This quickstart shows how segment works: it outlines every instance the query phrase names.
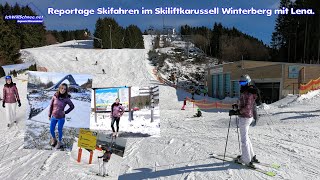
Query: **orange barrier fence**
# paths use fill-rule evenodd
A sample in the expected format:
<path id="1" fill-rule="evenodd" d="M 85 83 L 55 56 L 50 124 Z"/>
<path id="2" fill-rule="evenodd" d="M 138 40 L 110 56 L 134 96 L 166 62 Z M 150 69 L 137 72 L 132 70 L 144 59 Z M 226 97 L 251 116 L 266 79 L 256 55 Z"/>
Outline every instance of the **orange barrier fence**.
<path id="1" fill-rule="evenodd" d="M 300 84 L 299 93 L 300 94 L 305 94 L 309 92 L 310 91 L 320 89 L 320 76 L 318 79 L 309 81 L 308 83 L 304 85 L 302 84 Z"/>
<path id="2" fill-rule="evenodd" d="M 188 97 L 186 97 L 186 100 L 190 102 L 194 102 L 192 103 L 197 106 L 201 109 L 232 109 L 232 104 L 235 104 L 233 103 L 228 103 L 214 102 L 210 102 L 204 99 L 202 100 L 195 100 L 191 99 Z"/>

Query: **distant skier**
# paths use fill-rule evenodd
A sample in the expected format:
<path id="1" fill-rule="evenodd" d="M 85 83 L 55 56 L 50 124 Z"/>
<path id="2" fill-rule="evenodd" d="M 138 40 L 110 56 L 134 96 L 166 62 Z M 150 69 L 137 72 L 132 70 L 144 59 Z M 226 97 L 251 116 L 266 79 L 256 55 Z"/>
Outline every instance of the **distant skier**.
<path id="1" fill-rule="evenodd" d="M 110 147 L 107 147 L 103 155 L 102 156 L 98 156 L 99 160 L 101 158 L 103 158 L 102 167 L 102 168 L 100 168 L 100 166 L 101 167 L 99 162 L 99 173 L 101 173 L 96 175 L 100 175 L 104 177 L 107 176 L 108 176 L 107 171 L 107 164 L 108 162 L 111 158 L 112 151 Z M 101 169 L 102 169 L 102 173 L 101 170 Z"/>
<path id="2" fill-rule="evenodd" d="M 197 108 L 197 113 L 193 116 L 196 117 L 201 117 L 202 116 L 202 112 L 201 112 L 200 108 Z"/>
<path id="3" fill-rule="evenodd" d="M 194 99 L 195 90 L 193 86 L 191 90 L 191 92 L 190 90 L 192 97 L 193 101 Z"/>
<path id="4" fill-rule="evenodd" d="M 51 120 L 50 127 L 50 131 L 52 138 L 50 144 L 52 146 L 58 149 L 62 146 L 63 126 L 65 122 L 65 114 L 69 113 L 74 109 L 74 105 L 70 99 L 71 96 L 70 96 L 68 92 L 68 88 L 67 84 L 63 83 L 59 87 L 57 91 L 52 98 L 50 105 L 49 114 L 49 120 Z M 57 141 L 55 134 L 55 129 L 57 122 L 58 124 L 58 130 L 59 136 Z M 69 108 L 67 111 L 63 111 L 68 104 Z"/>
<path id="5" fill-rule="evenodd" d="M 19 96 L 18 90 L 15 83 L 13 83 L 12 78 L 11 76 L 7 76 L 5 77 L 6 83 L 3 89 L 3 103 L 2 105 L 6 110 L 7 127 L 10 127 L 13 123 L 17 123 L 16 118 L 16 107 L 18 101 L 18 106 L 21 107 L 21 104 Z"/>
<path id="6" fill-rule="evenodd" d="M 120 105 L 120 100 L 118 97 L 115 102 L 111 105 L 111 112 L 110 116 L 112 121 L 111 124 L 111 126 L 113 133 L 112 137 L 113 136 L 118 136 L 119 128 L 120 117 L 122 116 L 125 110 L 124 109 L 122 105 L 121 103 Z M 116 121 L 117 130 L 115 133 L 114 124 Z"/>
<path id="7" fill-rule="evenodd" d="M 205 96 L 207 96 L 208 91 L 205 87 L 203 90 L 204 97 Z"/>
<path id="8" fill-rule="evenodd" d="M 94 65 L 98 65 L 98 64 L 97 60 Z"/>
<path id="9" fill-rule="evenodd" d="M 76 61 L 78 61 L 78 58 L 76 56 Z"/>
<path id="10" fill-rule="evenodd" d="M 183 105 L 181 109 L 181 110 L 185 110 L 186 103 L 187 99 L 185 97 L 184 99 Z"/>
<path id="11" fill-rule="evenodd" d="M 104 69 L 102 69 L 103 74 L 106 74 Z"/>
<path id="12" fill-rule="evenodd" d="M 257 95 L 252 93 L 252 89 L 251 88 L 247 88 L 241 93 L 239 101 L 239 124 L 241 139 L 242 149 L 241 147 L 242 153 L 242 155 L 237 157 L 239 158 L 236 161 L 237 163 L 244 164 L 250 167 L 254 167 L 253 162 L 259 162 L 256 157 L 254 153 L 250 138 L 249 137 L 248 133 L 250 124 L 253 120 L 253 106 L 254 106 Z M 240 79 L 239 84 L 242 86 L 248 86 L 248 85 L 251 81 L 251 79 L 249 75 L 242 75 Z"/>

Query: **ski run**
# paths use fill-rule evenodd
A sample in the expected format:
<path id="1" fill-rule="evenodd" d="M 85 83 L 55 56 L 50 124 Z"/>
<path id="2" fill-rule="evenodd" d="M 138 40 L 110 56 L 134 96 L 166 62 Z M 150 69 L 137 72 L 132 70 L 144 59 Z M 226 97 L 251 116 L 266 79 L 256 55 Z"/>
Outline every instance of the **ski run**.
<path id="1" fill-rule="evenodd" d="M 249 180 L 254 179 L 315 180 L 320 178 L 320 120 L 320 90 L 302 96 L 290 95 L 275 103 L 268 105 L 263 105 L 258 111 L 261 116 L 255 127 L 250 127 L 249 134 L 257 157 L 261 162 L 270 164 L 275 163 L 281 165 L 279 169 L 260 167 L 266 170 L 276 171 L 276 176 L 272 177 L 234 163 L 223 163 L 220 159 L 211 158 L 209 154 L 223 154 L 225 145 L 229 119 L 228 111 L 216 110 L 214 112 L 202 111 L 202 117 L 192 118 L 196 111 L 189 102 L 184 111 L 180 110 L 185 97 L 192 95 L 182 90 L 160 84 L 160 103 L 161 137 L 130 138 L 127 142 L 124 158 L 114 155 L 108 163 L 108 177 L 95 176 L 98 170 L 98 153 L 94 153 L 92 165 L 88 164 L 89 152 L 83 151 L 81 163 L 76 162 L 77 156 L 77 143 L 71 152 L 57 151 L 46 151 L 27 149 L 23 149 L 24 134 L 27 104 L 27 75 L 21 73 L 17 78 L 13 78 L 13 82 L 17 83 L 22 105 L 21 107 L 17 107 L 17 128 L 13 127 L 8 129 L 1 116 L 0 127 L 0 178 L 5 180 L 24 179 L 68 180 L 73 179 L 118 179 L 122 180 L 151 179 L 218 180 L 223 179 L 236 180 L 240 179 Z M 73 41 L 37 48 L 24 49 L 21 54 L 26 63 L 36 62 L 38 66 L 44 67 L 50 72 L 67 72 L 87 74 L 93 75 L 93 87 L 132 86 L 146 86 L 150 83 L 159 83 L 152 73 L 153 67 L 148 63 L 147 54 L 151 45 L 152 36 L 144 36 L 146 49 L 109 49 L 99 50 L 91 49 L 93 41 L 77 41 L 84 48 L 71 48 Z M 227 151 L 227 155 L 238 155 L 239 151 L 235 120 L 234 116 L 232 118 Z M 5 80 L 1 77 L 0 86 L 3 87 Z M 0 108 L 1 115 L 5 114 L 5 110 Z M 76 55 L 80 61 L 73 61 Z M 98 60 L 99 66 L 92 65 Z M 101 68 L 105 69 L 106 74 L 102 73 Z M 202 96 L 195 96 L 197 100 Z"/>

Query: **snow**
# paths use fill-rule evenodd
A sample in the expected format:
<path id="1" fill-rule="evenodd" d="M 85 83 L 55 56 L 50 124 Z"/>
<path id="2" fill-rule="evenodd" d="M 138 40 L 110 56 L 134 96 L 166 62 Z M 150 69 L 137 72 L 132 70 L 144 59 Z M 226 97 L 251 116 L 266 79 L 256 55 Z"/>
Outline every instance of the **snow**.
<path id="1" fill-rule="evenodd" d="M 132 136 L 136 136 L 138 137 L 142 135 L 144 136 L 159 137 L 160 135 L 160 114 L 159 107 L 155 107 L 154 112 L 154 117 L 153 122 L 149 122 L 151 121 L 151 110 L 146 109 L 142 109 L 138 111 L 134 111 L 133 115 L 135 120 L 129 121 L 129 116 L 128 112 L 124 113 L 122 117 L 120 119 L 119 128 L 120 136 L 122 136 L 122 132 L 124 134 L 128 134 Z M 97 122 L 95 122 L 95 120 L 94 113 L 92 113 L 90 121 L 90 129 L 99 130 L 108 130 L 108 134 L 112 133 L 110 126 L 111 122 L 110 113 L 97 113 Z M 116 129 L 116 125 L 115 123 L 115 127 Z"/>
<path id="2" fill-rule="evenodd" d="M 9 76 L 10 71 L 16 70 L 16 71 L 28 69 L 32 64 L 33 66 L 33 63 L 22 63 L 20 64 L 7 65 L 1 67 L 4 69 L 4 70 L 7 76 L 8 74 Z"/>
<path id="3" fill-rule="evenodd" d="M 195 111 L 189 103 L 185 111 L 180 110 L 184 96 L 191 94 L 165 85 L 160 85 L 161 137 L 155 138 L 146 137 L 128 139 L 124 157 L 113 156 L 108 171 L 111 176 L 103 179 L 116 179 L 124 180 L 141 179 L 195 179 L 199 180 L 206 179 L 291 179 L 295 180 L 306 179 L 319 179 L 320 171 L 319 167 L 320 153 L 320 125 L 319 118 L 320 96 L 319 92 L 310 92 L 302 98 L 295 95 L 290 95 L 279 101 L 269 105 L 270 109 L 259 109 L 260 119 L 255 127 L 250 127 L 249 133 L 255 153 L 260 161 L 268 163 L 277 163 L 281 165 L 276 177 L 270 177 L 255 171 L 250 170 L 229 162 L 223 165 L 221 161 L 210 158 L 209 153 L 223 154 L 225 145 L 229 119 L 228 112 L 222 111 L 220 113 L 203 111 L 203 117 L 197 118 L 192 117 Z M 129 85 L 142 86 L 151 83 L 158 83 L 152 75 L 152 68 L 145 57 L 147 50 L 131 50 L 127 49 L 97 50 L 85 48 L 90 46 L 89 41 L 83 41 L 81 48 L 72 48 L 67 46 L 75 42 L 68 42 L 51 46 L 22 50 L 29 52 L 37 64 L 47 67 L 49 71 L 66 72 L 76 72 L 94 75 L 93 81 L 94 87 L 105 87 Z M 98 179 L 102 179 L 89 173 L 99 168 L 95 161 L 92 165 L 76 162 L 74 158 L 76 148 L 71 152 L 60 152 L 29 150 L 23 149 L 23 141 L 26 112 L 26 82 L 14 78 L 17 83 L 23 105 L 17 109 L 18 130 L 14 129 L 6 131 L 6 125 L 1 118 L 0 125 L 0 179 Z M 227 154 L 232 155 L 239 154 L 238 143 L 235 121 L 235 117 L 232 117 Z M 18 79 L 27 79 L 26 75 L 19 75 Z M 106 70 L 106 75 L 101 74 L 102 67 Z M 4 79 L 0 78 L 0 86 L 3 86 Z M 78 55 L 79 62 L 74 61 L 75 55 Z M 1 116 L 5 113 L 4 109 L 0 108 Z M 97 59 L 99 66 L 92 65 Z M 145 36 L 145 41 L 152 39 Z M 196 95 L 196 99 L 202 98 Z"/>

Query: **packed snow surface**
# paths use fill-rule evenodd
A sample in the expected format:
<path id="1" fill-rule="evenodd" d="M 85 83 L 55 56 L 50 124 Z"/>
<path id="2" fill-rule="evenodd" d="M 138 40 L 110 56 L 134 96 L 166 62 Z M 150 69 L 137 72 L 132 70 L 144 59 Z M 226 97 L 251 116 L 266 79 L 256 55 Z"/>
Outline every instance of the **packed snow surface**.
<path id="1" fill-rule="evenodd" d="M 26 83 L 21 80 L 14 79 L 18 86 L 23 106 L 17 109 L 18 129 L 14 128 L 7 130 L 6 125 L 3 119 L 6 110 L 0 107 L 0 112 L 2 116 L 0 123 L 0 179 L 57 179 L 61 180 L 78 179 L 119 179 L 123 180 L 144 179 L 178 179 L 193 180 L 210 179 L 214 180 L 227 179 L 231 180 L 246 179 L 282 179 L 299 180 L 306 179 L 315 180 L 320 178 L 320 120 L 320 99 L 319 92 L 312 92 L 304 97 L 290 96 L 265 108 L 259 108 L 260 119 L 255 127 L 250 127 L 249 132 L 257 158 L 262 162 L 269 163 L 277 163 L 281 165 L 276 177 L 269 177 L 261 173 L 227 162 L 223 165 L 221 161 L 209 157 L 209 153 L 223 154 L 225 145 L 229 119 L 228 112 L 224 110 L 203 111 L 203 117 L 193 118 L 195 110 L 189 102 L 185 111 L 180 110 L 185 96 L 191 94 L 160 84 L 160 98 L 161 138 L 129 138 L 123 159 L 116 156 L 109 162 L 108 171 L 110 177 L 102 178 L 92 175 L 99 169 L 96 160 L 91 166 L 86 163 L 88 155 L 84 155 L 83 163 L 76 163 L 73 153 L 31 150 L 23 150 L 24 123 L 26 115 Z M 72 48 L 70 42 L 39 48 L 25 49 L 25 54 L 34 57 L 33 61 L 51 71 L 61 71 L 82 73 L 94 75 L 93 83 L 95 87 L 104 87 L 130 85 L 140 86 L 149 83 L 158 83 L 152 75 L 152 68 L 145 57 L 150 46 L 146 46 L 146 50 L 123 49 L 101 50 L 89 49 L 91 41 L 79 41 L 81 48 Z M 239 154 L 235 117 L 231 117 L 232 121 L 227 150 L 227 154 L 232 155 Z M 151 36 L 145 36 L 145 44 L 151 44 Z M 4 79 L 0 78 L 0 86 L 4 84 Z M 18 79 L 28 78 L 21 74 Z M 102 74 L 101 68 L 105 69 L 106 74 Z M 98 60 L 98 66 L 92 65 Z M 75 61 L 76 55 L 80 61 Z M 195 99 L 202 99 L 200 95 Z M 78 148 L 73 148 L 76 152 Z"/>

